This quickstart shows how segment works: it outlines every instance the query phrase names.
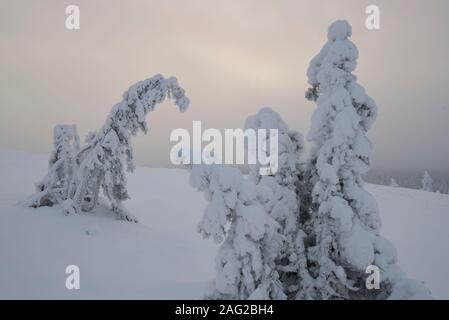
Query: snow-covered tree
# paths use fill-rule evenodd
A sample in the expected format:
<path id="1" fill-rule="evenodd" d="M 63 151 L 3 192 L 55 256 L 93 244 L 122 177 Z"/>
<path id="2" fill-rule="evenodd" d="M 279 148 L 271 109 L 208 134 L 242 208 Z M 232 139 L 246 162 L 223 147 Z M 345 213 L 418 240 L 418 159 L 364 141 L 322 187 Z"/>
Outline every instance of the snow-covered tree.
<path id="1" fill-rule="evenodd" d="M 204 193 L 208 203 L 201 221 L 198 226 L 198 230 L 205 238 L 212 237 L 216 243 L 221 243 L 216 260 L 216 275 L 211 291 L 206 298 L 212 299 L 282 299 L 286 298 L 275 267 L 275 261 L 283 240 L 282 236 L 279 232 L 280 226 L 266 211 L 257 199 L 256 186 L 242 175 L 238 169 L 229 166 L 217 165 L 194 165 L 191 172 L 190 179 L 191 185 Z"/>
<path id="2" fill-rule="evenodd" d="M 100 188 L 111 203 L 113 212 L 121 219 L 125 219 L 129 221 L 137 221 L 121 205 L 122 201 L 129 198 L 126 186 L 126 170 L 132 172 L 134 168 L 132 143 L 131 138 L 141 129 L 145 134 L 148 129 L 146 118 L 147 113 L 154 110 L 155 106 L 164 101 L 166 97 L 173 98 L 182 113 L 189 106 L 189 99 L 185 96 L 184 91 L 179 85 L 176 78 L 165 78 L 161 75 L 156 75 L 151 78 L 139 82 L 131 86 L 123 95 L 122 101 L 114 106 L 101 129 L 90 134 L 86 140 L 86 145 L 76 153 L 76 172 L 70 176 L 64 176 L 64 181 L 71 180 L 68 190 L 62 205 L 64 210 L 67 214 L 75 212 L 90 211 L 98 204 Z"/>
<path id="3" fill-rule="evenodd" d="M 357 79 L 352 73 L 356 67 L 358 52 L 356 47 L 349 39 L 352 33 L 351 27 L 347 21 L 336 21 L 328 29 L 328 40 L 318 55 L 311 61 L 307 74 L 311 89 L 305 94 L 308 99 L 316 102 L 317 107 L 313 114 L 308 139 L 315 144 L 309 163 L 306 176 L 313 188 L 311 195 L 312 200 L 311 213 L 308 230 L 311 244 L 308 248 L 308 255 L 311 273 L 314 278 L 315 286 L 314 299 L 372 299 L 429 297 L 429 292 L 420 283 L 409 281 L 395 264 L 397 259 L 394 247 L 378 233 L 381 225 L 377 204 L 373 196 L 364 189 L 362 178 L 371 165 L 371 143 L 367 137 L 367 132 L 377 117 L 377 105 L 365 92 L 364 88 L 357 83 Z M 371 265 L 377 266 L 381 270 L 380 288 L 369 290 L 365 284 L 367 277 L 366 268 Z"/>
<path id="4" fill-rule="evenodd" d="M 433 180 L 429 173 L 426 171 L 425 170 L 421 183 L 421 188 L 423 191 L 432 192 L 434 191 L 433 182 Z"/>
<path id="5" fill-rule="evenodd" d="M 391 178 L 391 181 L 390 186 L 393 187 L 399 187 L 398 183 L 396 182 L 394 178 Z"/>
<path id="6" fill-rule="evenodd" d="M 56 204 L 60 204 L 67 199 L 69 188 L 77 168 L 75 158 L 80 149 L 79 138 L 75 125 L 57 125 L 54 129 L 53 139 L 54 137 L 53 146 L 54 148 L 50 156 L 49 163 L 49 170 L 44 179 L 36 184 L 37 193 L 22 202 L 23 205 L 33 207 L 48 206 L 52 206 Z"/>
<path id="7" fill-rule="evenodd" d="M 265 209 L 280 226 L 280 231 L 284 239 L 276 258 L 276 270 L 284 287 L 284 291 L 290 298 L 294 298 L 300 292 L 299 298 L 306 298 L 311 285 L 310 278 L 307 268 L 307 260 L 304 242 L 305 234 L 300 225 L 300 211 L 302 187 L 303 163 L 301 159 L 304 147 L 302 135 L 298 132 L 290 130 L 279 114 L 269 108 L 262 108 L 258 113 L 247 118 L 245 125 L 245 129 L 266 129 L 265 139 L 269 140 L 269 129 L 278 129 L 278 170 L 270 175 L 260 175 L 260 164 L 250 166 L 250 178 L 257 186 L 258 199 L 263 205 Z M 253 150 L 257 154 L 263 152 L 266 158 L 270 158 L 270 147 L 260 141 L 257 145 L 264 150 Z"/>

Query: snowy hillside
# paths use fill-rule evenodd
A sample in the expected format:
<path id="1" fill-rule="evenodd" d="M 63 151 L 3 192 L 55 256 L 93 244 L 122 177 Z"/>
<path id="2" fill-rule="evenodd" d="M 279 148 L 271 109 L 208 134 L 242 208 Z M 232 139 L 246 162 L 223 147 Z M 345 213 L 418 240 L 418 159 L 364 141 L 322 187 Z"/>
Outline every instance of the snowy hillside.
<path id="1" fill-rule="evenodd" d="M 202 195 L 189 186 L 187 172 L 179 169 L 151 169 L 139 167 L 129 178 L 129 188 L 132 199 L 125 203 L 128 209 L 140 219 L 139 225 L 116 220 L 105 210 L 78 215 L 64 216 L 59 208 L 30 209 L 17 207 L 16 203 L 33 193 L 33 183 L 42 178 L 47 168 L 47 156 L 29 154 L 16 151 L 0 150 L 0 298 L 136 298 L 148 299 L 181 298 L 200 299 L 207 285 L 207 280 L 213 278 L 214 260 L 217 248 L 210 240 L 204 241 L 196 231 L 196 226 L 202 215 L 205 203 Z M 424 280 L 436 298 L 449 298 L 449 279 L 446 275 L 449 265 L 449 196 L 406 189 L 369 185 L 368 189 L 378 200 L 383 221 L 382 233 L 395 244 L 399 254 L 399 265 L 413 278 Z M 81 289 L 69 291 L 65 287 L 65 267 L 72 264 L 80 266 Z"/>

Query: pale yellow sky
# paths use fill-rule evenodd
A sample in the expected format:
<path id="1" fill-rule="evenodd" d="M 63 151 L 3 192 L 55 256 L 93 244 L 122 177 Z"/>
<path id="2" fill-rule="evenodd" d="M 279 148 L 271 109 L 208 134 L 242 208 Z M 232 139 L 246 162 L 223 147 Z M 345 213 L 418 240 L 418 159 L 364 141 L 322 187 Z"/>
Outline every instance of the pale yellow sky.
<path id="1" fill-rule="evenodd" d="M 411 168 L 449 169 L 449 40 L 449 0 L 419 1 L 394 0 L 380 1 L 346 0 L 341 1 L 231 0 L 226 1 L 204 0 L 125 1 L 101 0 L 66 1 L 56 0 L 0 0 L 0 146 L 37 152 L 48 152 L 51 148 L 53 126 L 58 123 L 76 123 L 82 135 L 101 126 L 111 107 L 120 100 L 122 93 L 133 83 L 158 73 L 178 78 L 191 100 L 189 111 L 181 115 L 170 103 L 165 103 L 149 115 L 150 133 L 146 136 L 140 134 L 135 140 L 135 150 L 138 163 L 151 166 L 164 166 L 169 164 L 169 134 L 173 128 L 192 128 L 192 120 L 202 120 L 204 127 L 225 128 L 242 127 L 246 117 L 264 106 L 270 106 L 281 114 L 290 126 L 306 135 L 314 106 L 303 98 L 307 85 L 306 72 L 309 61 L 324 46 L 328 24 L 337 19 L 347 19 L 353 26 L 353 40 L 359 49 L 360 57 L 356 72 L 360 82 L 377 102 L 380 110 L 379 118 L 370 134 L 375 146 L 375 162 L 378 166 L 397 167 L 404 163 Z M 79 5 L 81 13 L 81 30 L 69 32 L 65 27 L 65 7 L 70 4 Z M 369 3 L 380 6 L 381 30 L 370 31 L 365 28 L 365 8 Z"/>

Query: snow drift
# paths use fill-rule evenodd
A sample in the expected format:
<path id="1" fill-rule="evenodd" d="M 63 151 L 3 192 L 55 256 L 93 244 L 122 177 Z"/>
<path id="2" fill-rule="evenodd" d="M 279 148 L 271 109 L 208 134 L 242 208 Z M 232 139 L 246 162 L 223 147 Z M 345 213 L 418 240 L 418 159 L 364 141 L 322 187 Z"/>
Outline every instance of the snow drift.
<path id="1" fill-rule="evenodd" d="M 46 169 L 48 156 L 30 154 L 17 151 L 0 149 L 0 299 L 28 298 L 37 299 L 102 299 L 106 298 L 135 299 L 200 299 L 208 288 L 208 283 L 214 276 L 214 259 L 217 248 L 212 242 L 204 241 L 196 231 L 196 226 L 204 211 L 206 203 L 202 195 L 189 186 L 189 172 L 177 169 L 153 169 L 138 167 L 129 180 L 129 189 L 133 197 L 127 206 L 139 218 L 140 224 L 129 224 L 113 218 L 106 206 L 97 207 L 95 214 L 85 213 L 78 215 L 64 216 L 59 207 L 32 209 L 19 207 L 15 204 L 32 192 L 33 183 L 41 178 L 41 173 Z M 367 185 L 368 191 L 373 194 L 378 202 L 383 225 L 382 234 L 394 244 L 398 252 L 400 265 L 409 277 L 423 280 L 436 299 L 449 299 L 449 279 L 445 276 L 449 266 L 449 196 L 421 191 L 373 185 Z M 67 290 L 65 286 L 65 268 L 73 263 L 80 268 L 80 290 Z"/>

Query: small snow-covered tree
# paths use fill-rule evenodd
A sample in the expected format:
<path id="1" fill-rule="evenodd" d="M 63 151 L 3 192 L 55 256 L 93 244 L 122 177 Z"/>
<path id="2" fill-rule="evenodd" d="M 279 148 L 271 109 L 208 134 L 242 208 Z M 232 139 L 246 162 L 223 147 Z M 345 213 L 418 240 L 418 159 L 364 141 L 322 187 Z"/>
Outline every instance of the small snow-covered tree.
<path id="1" fill-rule="evenodd" d="M 75 155 L 76 171 L 72 175 L 64 174 L 64 182 L 70 181 L 68 189 L 57 202 L 62 202 L 63 209 L 67 214 L 75 212 L 90 211 L 98 204 L 101 189 L 111 203 L 113 212 L 121 219 L 132 221 L 138 221 L 127 212 L 121 204 L 125 200 L 129 198 L 126 185 L 126 171 L 132 172 L 134 168 L 132 143 L 131 138 L 141 129 L 145 134 L 148 129 L 146 118 L 147 113 L 154 110 L 156 105 L 164 101 L 166 97 L 173 98 L 182 113 L 189 106 L 189 100 L 185 95 L 176 78 L 165 78 L 159 74 L 131 86 L 123 95 L 122 101 L 114 106 L 101 129 L 88 135 L 85 146 L 75 153 L 71 154 L 70 159 Z M 45 201 L 35 205 L 46 205 Z"/>
<path id="2" fill-rule="evenodd" d="M 429 173 L 426 171 L 425 170 L 421 183 L 421 188 L 423 191 L 432 192 L 434 191 L 433 182 L 433 180 Z"/>
<path id="3" fill-rule="evenodd" d="M 398 183 L 396 182 L 394 178 L 391 178 L 391 181 L 390 186 L 393 187 L 399 187 Z"/>
<path id="4" fill-rule="evenodd" d="M 304 147 L 302 135 L 298 132 L 290 130 L 279 114 L 269 108 L 263 108 L 257 113 L 247 118 L 244 128 L 253 130 L 265 129 L 266 134 L 265 139 L 269 140 L 269 129 L 278 129 L 278 170 L 270 175 L 260 175 L 260 164 L 251 165 L 249 177 L 257 186 L 258 199 L 263 205 L 265 209 L 280 226 L 280 232 L 284 238 L 282 245 L 277 253 L 276 262 L 276 270 L 280 277 L 285 292 L 289 298 L 296 298 L 299 292 L 298 298 L 307 298 L 311 285 L 310 277 L 307 267 L 307 260 L 304 242 L 305 234 L 301 227 L 300 218 L 301 195 L 303 191 L 302 184 L 303 167 L 304 163 L 301 159 Z M 255 154 L 264 153 L 266 158 L 270 158 L 270 147 L 261 141 L 257 145 Z"/>
<path id="5" fill-rule="evenodd" d="M 328 28 L 328 40 L 318 55 L 311 61 L 307 74 L 311 89 L 305 94 L 308 99 L 316 102 L 317 107 L 313 114 L 308 139 L 315 144 L 309 163 L 307 177 L 313 187 L 311 194 L 312 204 L 310 210 L 311 214 L 308 230 L 311 240 L 308 255 L 311 273 L 314 278 L 315 290 L 314 297 L 320 299 L 371 299 L 428 297 L 430 293 L 421 285 L 410 281 L 401 273 L 396 265 L 396 253 L 394 247 L 378 233 L 381 225 L 376 200 L 363 187 L 363 178 L 371 164 L 371 143 L 367 137 L 367 133 L 377 116 L 377 105 L 365 92 L 364 88 L 357 83 L 357 79 L 352 73 L 355 69 L 359 51 L 349 39 L 352 33 L 351 27 L 347 21 L 336 21 Z M 366 268 L 371 265 L 375 265 L 381 270 L 380 289 L 368 289 L 365 283 L 367 277 Z"/>
<path id="6" fill-rule="evenodd" d="M 53 138 L 53 150 L 50 156 L 49 163 L 49 170 L 44 179 L 36 184 L 37 193 L 22 202 L 23 205 L 33 207 L 48 206 L 52 206 L 56 204 L 60 204 L 67 198 L 70 185 L 77 168 L 75 158 L 80 149 L 79 138 L 75 125 L 58 125 L 54 127 Z"/>
<path id="7" fill-rule="evenodd" d="M 212 237 L 216 243 L 221 243 L 216 260 L 216 276 L 211 291 L 206 298 L 212 299 L 282 299 L 286 298 L 275 267 L 275 260 L 282 244 L 282 236 L 279 232 L 280 226 L 266 211 L 257 199 L 256 186 L 250 181 L 244 178 L 239 170 L 228 166 L 216 165 L 194 165 L 191 171 L 190 180 L 191 185 L 204 193 L 208 203 L 201 221 L 198 226 L 198 230 L 205 238 Z"/>

